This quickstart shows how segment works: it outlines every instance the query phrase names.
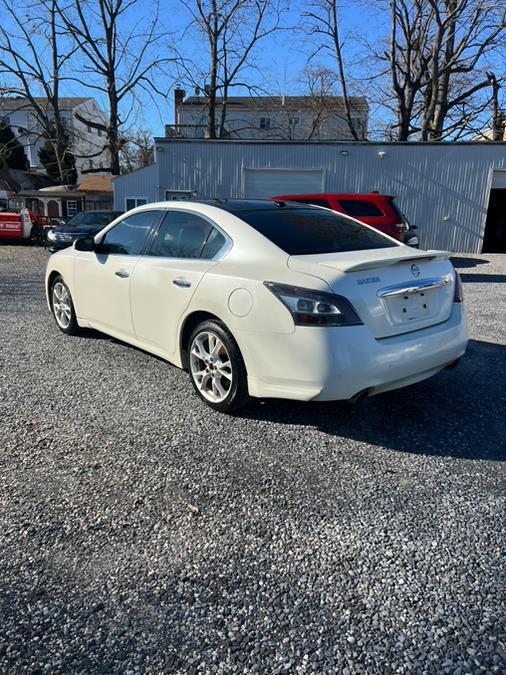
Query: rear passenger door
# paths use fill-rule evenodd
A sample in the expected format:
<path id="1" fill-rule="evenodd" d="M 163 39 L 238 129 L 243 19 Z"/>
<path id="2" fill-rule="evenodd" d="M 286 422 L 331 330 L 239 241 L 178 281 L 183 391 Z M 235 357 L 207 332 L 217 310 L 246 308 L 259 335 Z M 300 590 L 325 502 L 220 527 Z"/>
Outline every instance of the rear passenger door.
<path id="1" fill-rule="evenodd" d="M 191 211 L 167 209 L 167 211 L 154 236 L 145 256 L 137 264 L 133 274 L 131 286 L 131 305 L 135 334 L 137 339 L 161 352 L 170 355 L 177 350 L 177 330 L 181 316 L 186 309 L 203 275 L 214 266 L 228 243 L 227 237 L 213 224 L 202 216 Z"/>

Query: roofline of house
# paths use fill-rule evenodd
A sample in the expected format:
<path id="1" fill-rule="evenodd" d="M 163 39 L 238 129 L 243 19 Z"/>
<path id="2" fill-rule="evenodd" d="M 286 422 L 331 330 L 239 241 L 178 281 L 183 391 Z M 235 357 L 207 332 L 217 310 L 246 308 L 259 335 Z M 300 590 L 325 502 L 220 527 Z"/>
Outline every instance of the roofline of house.
<path id="1" fill-rule="evenodd" d="M 32 109 L 33 105 L 28 97 L 0 97 L 0 110 L 5 109 L 14 111 Z M 62 97 L 61 101 L 64 100 L 69 102 L 74 101 L 79 102 L 72 105 L 69 103 L 60 103 L 60 109 L 64 111 L 71 111 L 89 101 L 93 101 L 96 103 L 95 97 L 91 96 L 89 97 Z M 45 97 L 34 97 L 36 101 L 40 102 L 49 100 Z M 14 103 L 17 102 L 17 106 L 8 105 L 10 103 Z"/>
<path id="2" fill-rule="evenodd" d="M 154 137 L 154 141 L 155 145 L 159 143 L 189 143 L 222 144 L 229 145 L 233 144 L 250 145 L 328 145 L 336 146 L 343 145 L 353 147 L 358 145 L 363 146 L 407 146 L 412 147 L 417 146 L 438 147 L 443 146 L 447 147 L 460 145 L 467 146 L 489 146 L 493 145 L 502 146 L 506 146 L 506 141 L 489 141 L 485 140 L 475 141 L 384 141 L 328 140 L 296 140 L 274 139 L 225 139 L 162 137 Z"/>
<path id="3" fill-rule="evenodd" d="M 67 198 L 82 197 L 86 194 L 81 191 L 61 191 L 47 192 L 39 190 L 20 190 L 17 194 L 23 197 L 34 197 L 41 198 L 41 197 L 49 199 L 54 198 Z"/>
<path id="4" fill-rule="evenodd" d="M 240 109 L 244 111 L 269 112 L 273 112 L 286 111 L 295 113 L 300 112 L 311 112 L 311 108 L 304 106 L 303 102 L 299 105 L 295 104 L 291 105 L 287 105 L 280 102 L 273 105 L 261 105 L 261 101 L 257 106 L 254 102 L 250 103 L 240 103 L 231 101 L 227 101 L 227 108 L 231 109 Z M 351 100 L 350 104 L 353 112 L 369 112 L 370 108 L 366 100 Z M 200 101 L 183 102 L 178 105 L 182 108 L 201 108 L 206 106 L 208 102 L 207 98 Z M 338 106 L 344 108 L 344 102 L 336 100 L 334 103 Z M 217 108 L 222 107 L 222 101 L 217 100 L 216 103 Z"/>
<path id="5" fill-rule="evenodd" d="M 155 161 L 150 164 L 144 167 L 140 167 L 130 172 L 124 174 L 114 175 L 112 177 L 112 182 L 113 182 L 118 179 L 125 177 L 152 167 L 156 165 Z M 154 138 L 154 141 L 156 141 L 156 138 Z"/>

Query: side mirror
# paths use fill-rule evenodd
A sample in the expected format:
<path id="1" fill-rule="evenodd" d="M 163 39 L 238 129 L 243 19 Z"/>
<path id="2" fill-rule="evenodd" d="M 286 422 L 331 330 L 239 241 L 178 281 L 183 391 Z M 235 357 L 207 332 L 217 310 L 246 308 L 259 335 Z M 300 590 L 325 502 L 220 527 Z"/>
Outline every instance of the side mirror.
<path id="1" fill-rule="evenodd" d="M 76 240 L 74 246 L 76 250 L 89 252 L 95 250 L 95 243 L 93 237 L 87 237 L 81 238 Z"/>

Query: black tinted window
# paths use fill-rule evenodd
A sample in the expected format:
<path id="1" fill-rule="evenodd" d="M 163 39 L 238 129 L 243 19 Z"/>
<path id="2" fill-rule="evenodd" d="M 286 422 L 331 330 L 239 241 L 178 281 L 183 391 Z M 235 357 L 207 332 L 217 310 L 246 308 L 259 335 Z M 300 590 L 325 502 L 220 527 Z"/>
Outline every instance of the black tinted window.
<path id="1" fill-rule="evenodd" d="M 126 218 L 119 223 L 107 232 L 100 245 L 100 253 L 111 254 L 134 255 L 139 255 L 145 244 L 151 228 L 157 223 L 160 217 L 160 211 L 145 211 Z"/>
<path id="2" fill-rule="evenodd" d="M 340 203 L 346 213 L 356 218 L 365 217 L 380 217 L 384 216 L 381 210 L 372 202 L 348 199 L 339 199 Z"/>
<path id="3" fill-rule="evenodd" d="M 334 212 L 327 212 L 309 207 L 293 207 L 287 206 L 274 209 L 262 209 L 236 212 L 238 216 L 287 253 L 291 255 L 305 255 L 364 250 L 392 247 L 398 245 L 378 232 L 366 226 L 352 221 Z"/>
<path id="4" fill-rule="evenodd" d="M 211 230 L 211 225 L 205 220 L 199 216 L 189 212 L 177 211 L 167 211 L 164 219 L 160 226 L 151 246 L 149 255 L 154 256 L 178 258 L 200 258 L 203 249 Z"/>
<path id="5" fill-rule="evenodd" d="M 225 236 L 215 228 L 212 228 L 204 247 L 202 251 L 201 257 L 207 259 L 211 259 L 215 257 L 220 251 L 224 247 L 226 240 Z"/>

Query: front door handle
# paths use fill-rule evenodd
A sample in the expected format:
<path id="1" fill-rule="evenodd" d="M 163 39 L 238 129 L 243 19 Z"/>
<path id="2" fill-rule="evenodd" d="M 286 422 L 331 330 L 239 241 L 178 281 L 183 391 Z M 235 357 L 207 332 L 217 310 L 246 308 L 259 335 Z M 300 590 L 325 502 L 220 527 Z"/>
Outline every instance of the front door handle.
<path id="1" fill-rule="evenodd" d="M 129 273 L 127 271 L 123 270 L 120 270 L 115 272 L 115 275 L 121 278 L 127 278 L 129 277 Z"/>
<path id="2" fill-rule="evenodd" d="M 179 279 L 179 278 L 173 280 L 173 284 L 179 287 L 183 288 L 187 288 L 191 287 L 191 282 L 188 281 L 184 279 Z"/>

